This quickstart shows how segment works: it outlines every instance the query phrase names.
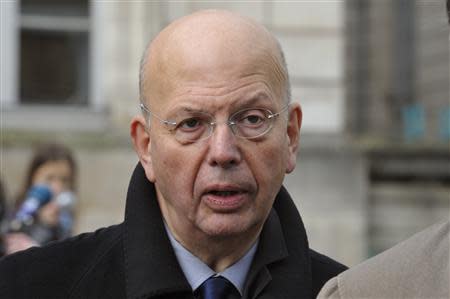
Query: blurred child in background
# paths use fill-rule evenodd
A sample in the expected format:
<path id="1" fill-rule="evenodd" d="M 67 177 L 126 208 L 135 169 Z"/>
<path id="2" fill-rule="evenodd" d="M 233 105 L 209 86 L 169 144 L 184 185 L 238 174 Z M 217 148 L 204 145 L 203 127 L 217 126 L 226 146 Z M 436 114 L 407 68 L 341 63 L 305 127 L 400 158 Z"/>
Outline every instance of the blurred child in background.
<path id="1" fill-rule="evenodd" d="M 51 143 L 42 145 L 36 149 L 29 165 L 22 190 L 17 198 L 15 205 L 15 211 L 10 223 L 10 231 L 8 238 L 21 237 L 25 234 L 34 242 L 39 245 L 43 245 L 51 241 L 58 240 L 68 237 L 72 234 L 75 198 L 74 194 L 76 182 L 76 164 L 71 151 L 66 147 L 60 144 Z M 15 251 L 25 249 L 33 245 L 24 243 L 24 248 L 15 248 Z"/>

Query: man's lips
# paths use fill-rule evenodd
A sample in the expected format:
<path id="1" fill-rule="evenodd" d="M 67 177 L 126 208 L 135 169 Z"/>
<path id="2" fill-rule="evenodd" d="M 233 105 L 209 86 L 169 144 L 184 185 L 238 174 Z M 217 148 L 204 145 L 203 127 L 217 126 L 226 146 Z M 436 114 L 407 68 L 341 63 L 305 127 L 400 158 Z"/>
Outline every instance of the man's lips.
<path id="1" fill-rule="evenodd" d="M 249 192 L 247 189 L 238 186 L 224 185 L 218 185 L 214 186 L 209 186 L 204 192 L 202 197 L 205 202 L 208 206 L 214 210 L 223 211 L 229 211 L 234 210 L 244 205 L 248 198 Z"/>

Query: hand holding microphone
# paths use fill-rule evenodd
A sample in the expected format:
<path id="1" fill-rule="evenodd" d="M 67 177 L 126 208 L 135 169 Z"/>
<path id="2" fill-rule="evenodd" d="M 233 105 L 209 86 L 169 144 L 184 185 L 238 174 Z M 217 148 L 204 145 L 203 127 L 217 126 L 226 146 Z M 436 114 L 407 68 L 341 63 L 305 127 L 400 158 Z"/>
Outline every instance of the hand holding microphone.
<path id="1" fill-rule="evenodd" d="M 36 214 L 41 207 L 50 201 L 53 195 L 49 187 L 45 185 L 36 185 L 31 187 L 27 194 L 26 198 L 23 202 L 10 224 L 11 230 L 16 231 L 20 231 L 24 226 L 28 226 L 34 224 Z"/>

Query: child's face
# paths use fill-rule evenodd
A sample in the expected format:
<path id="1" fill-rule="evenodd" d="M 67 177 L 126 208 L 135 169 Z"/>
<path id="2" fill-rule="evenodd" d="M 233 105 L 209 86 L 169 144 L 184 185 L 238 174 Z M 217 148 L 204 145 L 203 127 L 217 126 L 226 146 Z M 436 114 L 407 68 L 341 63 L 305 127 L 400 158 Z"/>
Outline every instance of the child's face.
<path id="1" fill-rule="evenodd" d="M 66 160 L 56 160 L 54 161 L 49 161 L 40 166 L 35 172 L 32 178 L 32 185 L 41 184 L 48 185 L 51 189 L 55 196 L 63 191 L 71 190 L 72 173 L 70 165 Z"/>

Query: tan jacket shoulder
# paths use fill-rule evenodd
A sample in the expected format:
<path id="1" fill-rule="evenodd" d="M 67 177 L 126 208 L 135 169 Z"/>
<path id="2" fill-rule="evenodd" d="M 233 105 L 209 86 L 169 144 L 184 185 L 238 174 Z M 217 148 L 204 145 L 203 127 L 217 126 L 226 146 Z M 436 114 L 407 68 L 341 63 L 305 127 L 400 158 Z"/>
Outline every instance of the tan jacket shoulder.
<path id="1" fill-rule="evenodd" d="M 449 247 L 450 223 L 448 221 L 433 226 L 384 252 L 344 272 L 327 282 L 319 294 L 317 298 L 340 298 L 344 299 L 351 298 L 387 298 L 421 298 L 425 299 L 440 298 L 450 298 L 449 291 L 450 278 L 449 273 L 449 264 L 450 254 Z"/>

